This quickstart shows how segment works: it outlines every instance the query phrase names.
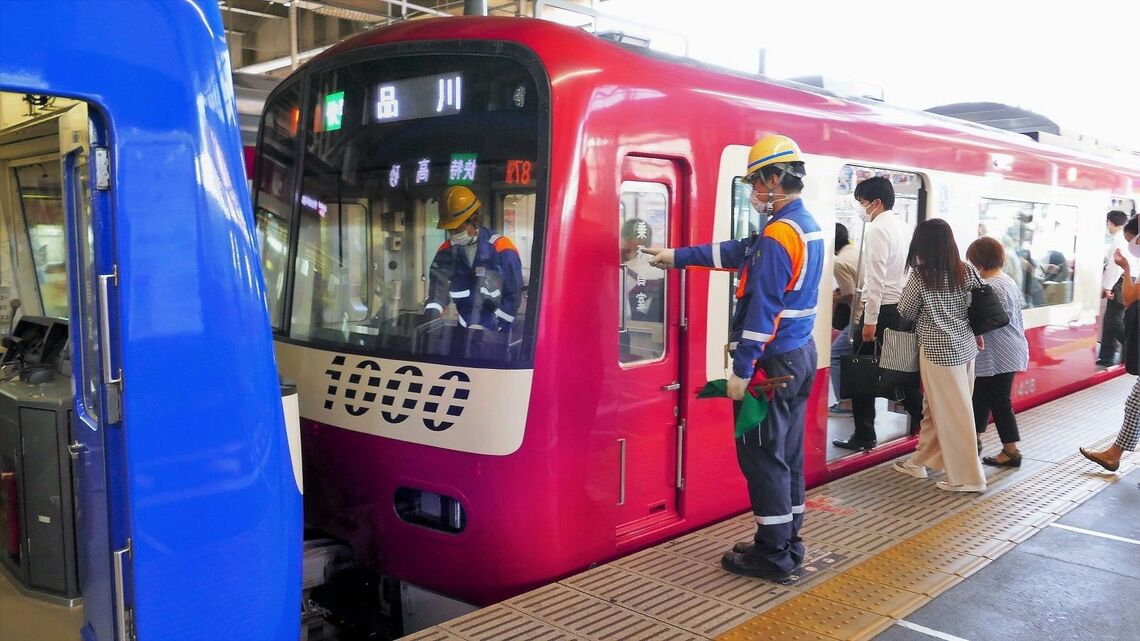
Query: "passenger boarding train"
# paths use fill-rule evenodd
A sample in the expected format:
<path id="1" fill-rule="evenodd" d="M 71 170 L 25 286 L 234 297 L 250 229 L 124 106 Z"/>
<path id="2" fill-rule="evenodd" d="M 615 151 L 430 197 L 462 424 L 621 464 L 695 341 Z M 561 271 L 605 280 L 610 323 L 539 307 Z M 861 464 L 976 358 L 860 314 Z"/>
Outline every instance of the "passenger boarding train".
<path id="1" fill-rule="evenodd" d="M 934 216 L 949 221 L 963 250 L 979 234 L 994 235 L 1008 248 L 1010 273 L 1022 286 L 1033 362 L 1017 380 L 1015 405 L 1022 410 L 1120 373 L 1094 369 L 1105 214 L 1112 207 L 1135 211 L 1140 174 L 1137 156 L 1104 157 L 1037 142 L 1025 136 L 865 100 L 848 100 L 811 87 L 724 71 L 625 47 L 555 24 L 524 19 L 458 18 L 405 23 L 350 39 L 317 57 L 282 83 L 267 100 L 253 181 L 257 226 L 279 367 L 299 385 L 306 521 L 351 542 L 358 554 L 393 579 L 478 605 L 491 602 L 746 510 L 746 492 L 734 455 L 730 402 L 695 399 L 694 391 L 709 379 L 724 378 L 733 275 L 717 270 L 657 271 L 637 256 L 637 246 L 680 246 L 746 236 L 762 227 L 741 181 L 750 144 L 767 132 L 791 136 L 807 156 L 804 201 L 826 231 L 838 220 L 860 236 L 852 195 L 856 182 L 873 174 L 890 177 L 909 226 Z M 424 315 L 435 253 L 452 251 L 447 231 L 437 229 L 445 188 L 466 185 L 481 202 L 482 227 L 513 241 L 524 271 L 523 302 L 509 331 L 468 328 L 452 303 L 440 321 Z M 831 295 L 823 293 L 815 320 L 819 366 L 806 423 L 805 466 L 808 484 L 819 484 L 901 455 L 916 446 L 905 431 L 868 454 L 829 456 L 829 440 L 846 437 L 849 427 L 827 419 Z M 452 290 L 452 302 L 479 293 Z"/>

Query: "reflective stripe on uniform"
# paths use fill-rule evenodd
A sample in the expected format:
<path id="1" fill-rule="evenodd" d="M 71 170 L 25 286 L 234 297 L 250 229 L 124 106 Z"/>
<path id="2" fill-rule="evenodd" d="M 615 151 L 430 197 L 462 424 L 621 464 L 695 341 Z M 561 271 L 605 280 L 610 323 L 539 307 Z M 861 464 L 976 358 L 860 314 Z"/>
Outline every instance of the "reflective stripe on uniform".
<path id="1" fill-rule="evenodd" d="M 722 263 L 720 250 L 721 242 L 717 242 L 712 244 L 711 249 L 712 259 L 714 267 L 718 269 L 722 268 Z"/>
<path id="2" fill-rule="evenodd" d="M 496 309 L 495 316 L 500 318 L 508 322 L 514 322 L 515 316 L 510 315 L 504 312 L 500 309 Z"/>
<path id="3" fill-rule="evenodd" d="M 803 514 L 805 511 L 805 504 L 799 504 L 801 505 L 793 506 L 791 509 L 792 514 Z"/>
<path id="4" fill-rule="evenodd" d="M 788 219 L 781 219 L 781 221 L 789 225 L 798 235 L 804 246 L 804 254 L 802 264 L 800 265 L 799 274 L 793 287 L 793 291 L 801 290 L 808 271 L 807 248 L 808 243 L 814 241 L 823 241 L 825 237 L 822 231 L 806 233 L 801 228 L 794 220 Z"/>
<path id="5" fill-rule="evenodd" d="M 465 328 L 468 326 L 466 321 L 465 320 L 462 316 L 458 316 L 458 321 L 459 325 Z"/>
<path id="6" fill-rule="evenodd" d="M 430 309 L 434 309 L 438 311 L 442 314 L 443 310 L 442 305 L 432 302 L 434 303 L 428 303 L 425 307 L 425 312 Z"/>
<path id="7" fill-rule="evenodd" d="M 759 525 L 777 525 L 786 523 L 790 523 L 793 519 L 793 514 L 791 513 L 775 516 L 765 516 L 755 515 L 755 519 Z"/>
<path id="8" fill-rule="evenodd" d="M 761 342 L 767 342 L 773 339 L 773 335 L 745 330 L 742 333 L 741 338 Z"/>
<path id="9" fill-rule="evenodd" d="M 495 298 L 501 296 L 501 290 L 497 289 L 493 291 L 489 291 L 485 288 L 481 287 L 480 290 L 483 295 L 489 297 Z"/>
<path id="10" fill-rule="evenodd" d="M 460 291 L 449 291 L 451 298 L 456 299 L 465 298 L 470 296 L 470 290 L 464 290 Z"/>
<path id="11" fill-rule="evenodd" d="M 799 310 L 787 309 L 781 311 L 778 316 L 781 318 L 803 318 L 812 316 L 817 314 L 818 307 L 811 307 L 813 308 Z"/>

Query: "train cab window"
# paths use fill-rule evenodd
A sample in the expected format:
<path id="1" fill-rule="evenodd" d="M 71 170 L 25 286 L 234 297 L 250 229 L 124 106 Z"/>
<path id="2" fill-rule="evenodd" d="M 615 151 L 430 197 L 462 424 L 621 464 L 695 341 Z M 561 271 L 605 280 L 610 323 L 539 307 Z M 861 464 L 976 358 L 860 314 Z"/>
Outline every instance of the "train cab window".
<path id="1" fill-rule="evenodd" d="M 767 223 L 767 215 L 759 213 L 751 205 L 752 186 L 741 177 L 734 177 L 732 187 L 732 213 L 731 222 L 733 239 L 744 239 L 759 233 Z M 736 298 L 735 294 L 739 281 L 737 273 L 733 271 L 730 281 L 729 306 L 729 317 L 733 318 L 735 313 Z"/>
<path id="2" fill-rule="evenodd" d="M 271 318 L 272 327 L 277 331 L 283 328 L 285 282 L 287 273 L 290 226 L 295 182 L 294 175 L 296 164 L 296 143 L 300 114 L 300 100 L 297 86 L 283 89 L 265 109 L 261 127 L 262 136 L 254 183 L 256 190 L 255 195 L 256 229 Z"/>
<path id="3" fill-rule="evenodd" d="M 540 154 L 539 90 L 530 71 L 510 58 L 495 56 L 422 55 L 380 59 L 338 67 L 313 76 L 303 108 L 301 185 L 292 210 L 297 219 L 287 334 L 292 340 L 390 357 L 482 366 L 525 366 L 532 361 L 537 270 L 532 270 L 540 256 L 541 194 L 546 165 Z M 268 212 L 260 217 L 268 227 L 272 219 Z"/>
<path id="4" fill-rule="evenodd" d="M 995 199 L 981 199 L 978 232 L 979 236 L 990 236 L 1000 241 L 1005 249 L 1005 264 L 1002 270 L 1013 278 L 1021 291 L 1023 309 L 1068 303 L 1073 300 L 1078 211 L 1075 206 Z"/>
<path id="5" fill-rule="evenodd" d="M 44 316 L 68 317 L 68 303 L 65 224 L 62 195 L 60 166 L 58 160 L 21 166 L 14 169 L 15 184 L 30 248 L 35 276 Z"/>
<path id="6" fill-rule="evenodd" d="M 650 247 L 664 242 L 668 237 L 668 195 L 664 184 L 625 181 L 622 185 L 618 219 L 619 231 L 619 361 L 624 364 L 659 360 L 665 353 L 665 271 L 649 265 L 648 255 L 639 252 L 638 247 Z"/>

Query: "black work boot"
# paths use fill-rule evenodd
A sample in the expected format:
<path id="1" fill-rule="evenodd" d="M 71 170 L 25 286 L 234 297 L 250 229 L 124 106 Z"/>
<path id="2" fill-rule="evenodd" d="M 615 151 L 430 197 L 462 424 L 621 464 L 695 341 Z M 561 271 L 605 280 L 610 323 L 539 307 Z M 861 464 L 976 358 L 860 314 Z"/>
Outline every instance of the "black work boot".
<path id="1" fill-rule="evenodd" d="M 785 583 L 792 579 L 792 572 L 783 572 L 768 562 L 753 555 L 734 552 L 728 552 L 721 558 L 721 564 L 724 569 L 734 574 L 742 576 L 759 578 L 779 583 Z"/>

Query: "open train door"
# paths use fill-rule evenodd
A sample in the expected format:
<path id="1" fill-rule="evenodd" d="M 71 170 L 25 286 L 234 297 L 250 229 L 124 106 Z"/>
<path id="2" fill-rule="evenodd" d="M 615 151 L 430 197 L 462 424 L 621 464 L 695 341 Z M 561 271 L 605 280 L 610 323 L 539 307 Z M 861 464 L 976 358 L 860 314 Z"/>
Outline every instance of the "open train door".
<path id="1" fill-rule="evenodd" d="M 87 3 L 29 0 L 5 4 L 0 25 L 0 91 L 30 98 L 28 105 L 50 106 L 53 96 L 84 103 L 60 125 L 60 167 L 64 185 L 74 400 L 70 427 L 77 496 L 85 641 L 200 639 L 295 639 L 300 636 L 301 584 L 301 496 L 286 432 L 263 277 L 258 266 L 253 217 L 244 173 L 224 30 L 216 1 Z"/>
<path id="2" fill-rule="evenodd" d="M 616 534 L 619 542 L 628 541 L 677 520 L 683 483 L 684 429 L 681 343 L 683 270 L 664 271 L 648 265 L 648 256 L 637 252 L 638 247 L 680 245 L 682 228 L 681 175 L 674 162 L 664 159 L 628 156 L 623 162 L 618 216 L 619 236 L 618 294 L 619 356 L 614 380 L 621 396 L 617 408 L 619 478 Z"/>

